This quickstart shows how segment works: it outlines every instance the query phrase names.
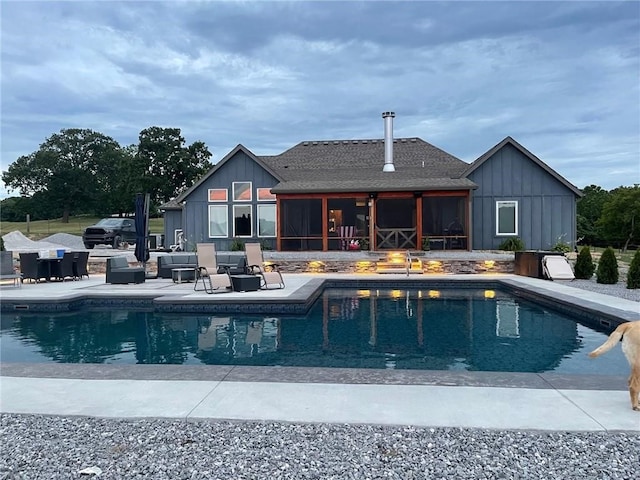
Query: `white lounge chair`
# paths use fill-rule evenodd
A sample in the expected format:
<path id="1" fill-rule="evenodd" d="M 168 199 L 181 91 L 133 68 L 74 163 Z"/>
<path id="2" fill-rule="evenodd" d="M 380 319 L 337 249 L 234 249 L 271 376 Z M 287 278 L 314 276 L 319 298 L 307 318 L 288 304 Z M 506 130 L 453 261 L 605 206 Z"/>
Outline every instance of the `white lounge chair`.
<path id="1" fill-rule="evenodd" d="M 543 273 L 547 279 L 554 280 L 574 280 L 575 278 L 574 273 L 568 260 L 566 257 L 559 255 L 547 255 L 542 258 Z"/>

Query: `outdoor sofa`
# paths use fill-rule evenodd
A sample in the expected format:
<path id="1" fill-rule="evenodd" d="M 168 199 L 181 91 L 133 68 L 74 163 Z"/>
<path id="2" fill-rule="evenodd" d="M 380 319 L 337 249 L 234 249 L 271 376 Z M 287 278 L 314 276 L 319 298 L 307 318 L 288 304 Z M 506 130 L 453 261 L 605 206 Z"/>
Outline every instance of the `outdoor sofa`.
<path id="1" fill-rule="evenodd" d="M 170 254 L 158 256 L 157 264 L 158 278 L 172 279 L 172 270 L 180 268 L 193 268 L 194 272 L 198 265 L 196 254 L 180 253 L 182 254 Z"/>
<path id="2" fill-rule="evenodd" d="M 107 258 L 106 267 L 106 283 L 113 284 L 144 283 L 146 274 L 144 267 L 135 267 L 129 266 L 127 259 L 124 257 L 112 257 Z"/>

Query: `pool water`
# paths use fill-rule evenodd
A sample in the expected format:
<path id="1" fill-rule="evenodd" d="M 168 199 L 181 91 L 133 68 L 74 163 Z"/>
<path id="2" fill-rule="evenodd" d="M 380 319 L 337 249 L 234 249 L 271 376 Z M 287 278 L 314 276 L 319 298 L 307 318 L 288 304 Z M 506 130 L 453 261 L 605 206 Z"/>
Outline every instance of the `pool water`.
<path id="1" fill-rule="evenodd" d="M 603 343 L 609 331 L 592 329 L 575 320 L 499 291 L 487 290 L 378 290 L 326 289 L 305 316 L 214 315 L 170 314 L 134 311 L 81 311 L 53 314 L 19 312 L 2 315 L 0 362 L 34 362 L 125 364 L 187 364 L 288 366 L 516 372 L 545 372 L 622 375 L 628 373 L 628 365 L 619 347 L 594 361 L 586 354 Z"/>

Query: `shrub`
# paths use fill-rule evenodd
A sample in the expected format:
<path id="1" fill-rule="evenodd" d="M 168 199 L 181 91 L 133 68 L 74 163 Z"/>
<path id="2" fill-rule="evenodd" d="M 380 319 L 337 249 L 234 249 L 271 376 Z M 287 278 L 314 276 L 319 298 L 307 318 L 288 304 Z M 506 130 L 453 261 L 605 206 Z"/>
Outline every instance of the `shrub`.
<path id="1" fill-rule="evenodd" d="M 428 236 L 424 236 L 422 240 L 422 250 L 425 251 L 429 251 L 430 249 L 430 241 Z"/>
<path id="2" fill-rule="evenodd" d="M 525 246 L 523 241 L 518 237 L 511 237 L 506 239 L 499 245 L 498 249 L 508 251 L 520 251 L 524 250 Z"/>
<path id="3" fill-rule="evenodd" d="M 640 250 L 637 250 L 632 259 L 627 275 L 627 289 L 636 289 L 640 288 Z"/>
<path id="4" fill-rule="evenodd" d="M 580 250 L 577 256 L 576 261 L 574 268 L 574 274 L 577 279 L 589 279 L 592 277 L 595 270 L 595 266 L 588 246 L 583 246 Z"/>
<path id="5" fill-rule="evenodd" d="M 560 241 L 559 241 L 552 247 L 552 251 L 563 252 L 561 253 L 566 253 L 571 251 L 571 247 L 568 243 Z"/>
<path id="6" fill-rule="evenodd" d="M 238 239 L 234 238 L 231 243 L 230 246 L 230 250 L 233 251 L 243 251 L 244 249 L 244 242 Z"/>
<path id="7" fill-rule="evenodd" d="M 614 251 L 611 247 L 607 247 L 602 254 L 596 271 L 597 283 L 604 284 L 616 284 L 618 281 L 618 266 Z"/>
<path id="8" fill-rule="evenodd" d="M 0 251 L 5 251 L 5 246 L 4 241 L 1 235 L 0 238 Z"/>

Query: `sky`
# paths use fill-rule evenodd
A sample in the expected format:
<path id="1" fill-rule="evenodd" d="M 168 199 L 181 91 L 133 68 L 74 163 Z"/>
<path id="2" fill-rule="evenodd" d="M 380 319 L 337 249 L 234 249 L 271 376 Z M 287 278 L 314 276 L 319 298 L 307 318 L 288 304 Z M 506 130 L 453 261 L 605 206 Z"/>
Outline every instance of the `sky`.
<path id="1" fill-rule="evenodd" d="M 151 126 L 179 128 L 187 144 L 202 140 L 212 153 L 215 164 L 240 143 L 257 155 L 278 154 L 302 141 L 384 138 L 383 111 L 395 111 L 394 136 L 420 138 L 470 163 L 509 135 L 578 188 L 596 184 L 607 190 L 640 183 L 640 1 L 547 1 L 317 1 L 58 1 L 0 0 L 1 52 L 1 171 L 23 155 L 34 153 L 49 136 L 68 128 L 90 129 L 113 138 L 123 146 L 137 144 L 140 131 Z M 0 197 L 19 195 L 0 184 Z"/>

